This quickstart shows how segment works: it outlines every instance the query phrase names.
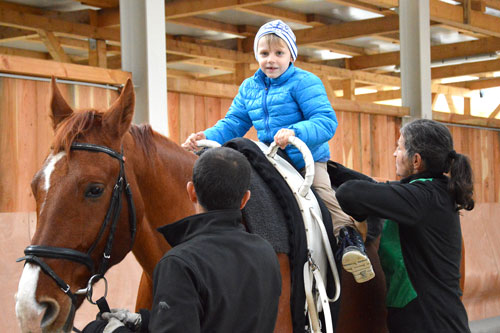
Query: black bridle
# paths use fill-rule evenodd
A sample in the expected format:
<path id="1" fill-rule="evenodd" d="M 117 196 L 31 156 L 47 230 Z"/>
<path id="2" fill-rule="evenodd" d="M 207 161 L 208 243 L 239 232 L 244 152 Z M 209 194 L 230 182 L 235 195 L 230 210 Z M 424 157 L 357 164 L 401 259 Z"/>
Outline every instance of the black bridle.
<path id="1" fill-rule="evenodd" d="M 125 192 L 129 209 L 129 220 L 131 239 L 130 250 L 133 246 L 136 232 L 136 219 L 135 208 L 130 187 L 126 179 L 124 164 L 125 160 L 123 155 L 107 147 L 93 144 L 76 142 L 71 145 L 71 150 L 80 150 L 105 153 L 116 159 L 120 162 L 120 170 L 117 181 L 113 190 L 110 203 L 97 237 L 86 253 L 67 248 L 38 245 L 30 245 L 24 250 L 25 256 L 16 260 L 17 262 L 24 261 L 38 265 L 44 273 L 50 276 L 62 290 L 66 294 L 71 298 L 72 302 L 71 315 L 74 315 L 76 300 L 76 295 L 87 295 L 87 299 L 92 303 L 95 304 L 92 300 L 92 285 L 100 279 L 104 279 L 104 275 L 108 268 L 112 250 L 113 242 L 118 220 L 122 206 L 122 193 Z M 69 285 L 54 272 L 55 271 L 40 258 L 62 259 L 68 260 L 85 265 L 91 273 L 91 277 L 86 288 L 80 289 L 75 292 L 71 292 Z M 98 244 L 110 222 L 111 220 L 110 230 L 99 267 L 96 270 L 91 254 Z"/>

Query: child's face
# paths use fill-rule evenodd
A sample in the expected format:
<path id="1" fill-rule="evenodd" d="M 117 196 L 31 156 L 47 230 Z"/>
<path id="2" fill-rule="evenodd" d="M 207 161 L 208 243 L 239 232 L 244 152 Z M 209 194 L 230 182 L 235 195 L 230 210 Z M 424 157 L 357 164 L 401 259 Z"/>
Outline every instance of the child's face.
<path id="1" fill-rule="evenodd" d="M 257 49 L 258 51 L 258 56 L 257 56 L 260 69 L 270 78 L 277 78 L 287 70 L 289 66 L 289 64 L 292 60 L 290 51 L 288 47 L 285 42 L 280 39 L 279 41 L 271 44 L 265 36 L 259 40 Z"/>

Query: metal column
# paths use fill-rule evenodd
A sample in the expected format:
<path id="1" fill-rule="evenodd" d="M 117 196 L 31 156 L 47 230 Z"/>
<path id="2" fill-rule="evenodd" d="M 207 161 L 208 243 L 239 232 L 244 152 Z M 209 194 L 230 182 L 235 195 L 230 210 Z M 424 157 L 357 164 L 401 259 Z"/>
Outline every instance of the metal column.
<path id="1" fill-rule="evenodd" d="M 120 0 L 121 54 L 122 70 L 131 71 L 136 93 L 136 103 L 134 119 L 134 123 L 149 123 L 157 131 L 164 135 L 168 136 L 167 89 L 166 78 L 166 51 L 165 28 L 165 5 L 163 0 Z"/>
<path id="2" fill-rule="evenodd" d="M 431 96 L 431 79 L 430 56 L 430 17 L 429 0 L 399 0 L 399 15 L 400 43 L 401 85 L 402 105 L 410 108 L 410 119 L 416 119 L 421 118 L 432 119 Z"/>

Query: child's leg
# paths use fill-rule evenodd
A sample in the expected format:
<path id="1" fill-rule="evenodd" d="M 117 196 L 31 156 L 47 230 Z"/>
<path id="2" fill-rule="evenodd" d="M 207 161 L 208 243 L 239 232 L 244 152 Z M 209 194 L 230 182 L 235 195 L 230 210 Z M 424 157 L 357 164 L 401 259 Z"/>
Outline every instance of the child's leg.
<path id="1" fill-rule="evenodd" d="M 331 214 L 335 237 L 339 240 L 340 246 L 343 247 L 342 260 L 342 264 L 345 270 L 352 273 L 355 279 L 359 283 L 372 279 L 375 275 L 368 256 L 366 255 L 362 237 L 357 230 L 353 219 L 342 210 L 336 198 L 335 193 L 331 186 L 329 175 L 327 171 L 327 164 L 324 162 L 315 162 L 315 175 L 312 186 L 325 204 Z"/>
<path id="2" fill-rule="evenodd" d="M 329 211 L 330 212 L 334 229 L 334 234 L 338 239 L 340 228 L 349 226 L 355 228 L 353 219 L 342 210 L 335 196 L 335 192 L 331 186 L 329 175 L 327 171 L 327 164 L 324 162 L 315 162 L 315 174 L 312 186 L 322 200 Z"/>

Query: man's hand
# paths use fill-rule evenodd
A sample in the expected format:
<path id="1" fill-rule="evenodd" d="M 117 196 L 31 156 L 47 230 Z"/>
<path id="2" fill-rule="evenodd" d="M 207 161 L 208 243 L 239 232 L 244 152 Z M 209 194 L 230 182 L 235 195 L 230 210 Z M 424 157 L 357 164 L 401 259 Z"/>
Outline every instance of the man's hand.
<path id="1" fill-rule="evenodd" d="M 185 149 L 189 151 L 195 151 L 199 150 L 199 148 L 196 143 L 197 142 L 195 141 L 207 139 L 203 131 L 195 133 L 192 133 L 181 146 Z"/>
<path id="2" fill-rule="evenodd" d="M 112 333 L 119 327 L 125 326 L 124 325 L 124 323 L 115 318 L 112 317 L 108 319 L 108 323 L 105 327 L 103 331 L 103 333 Z"/>
<path id="3" fill-rule="evenodd" d="M 284 149 L 288 144 L 288 138 L 291 136 L 295 136 L 295 132 L 294 131 L 290 129 L 283 128 L 279 130 L 274 137 L 274 140 L 278 146 L 282 149 Z"/>
<path id="4" fill-rule="evenodd" d="M 109 321 L 110 323 L 117 320 L 128 327 L 136 331 L 140 328 L 142 321 L 141 315 L 138 313 L 134 313 L 130 312 L 126 309 L 111 309 L 111 312 L 105 312 L 100 316 L 104 319 Z"/>

